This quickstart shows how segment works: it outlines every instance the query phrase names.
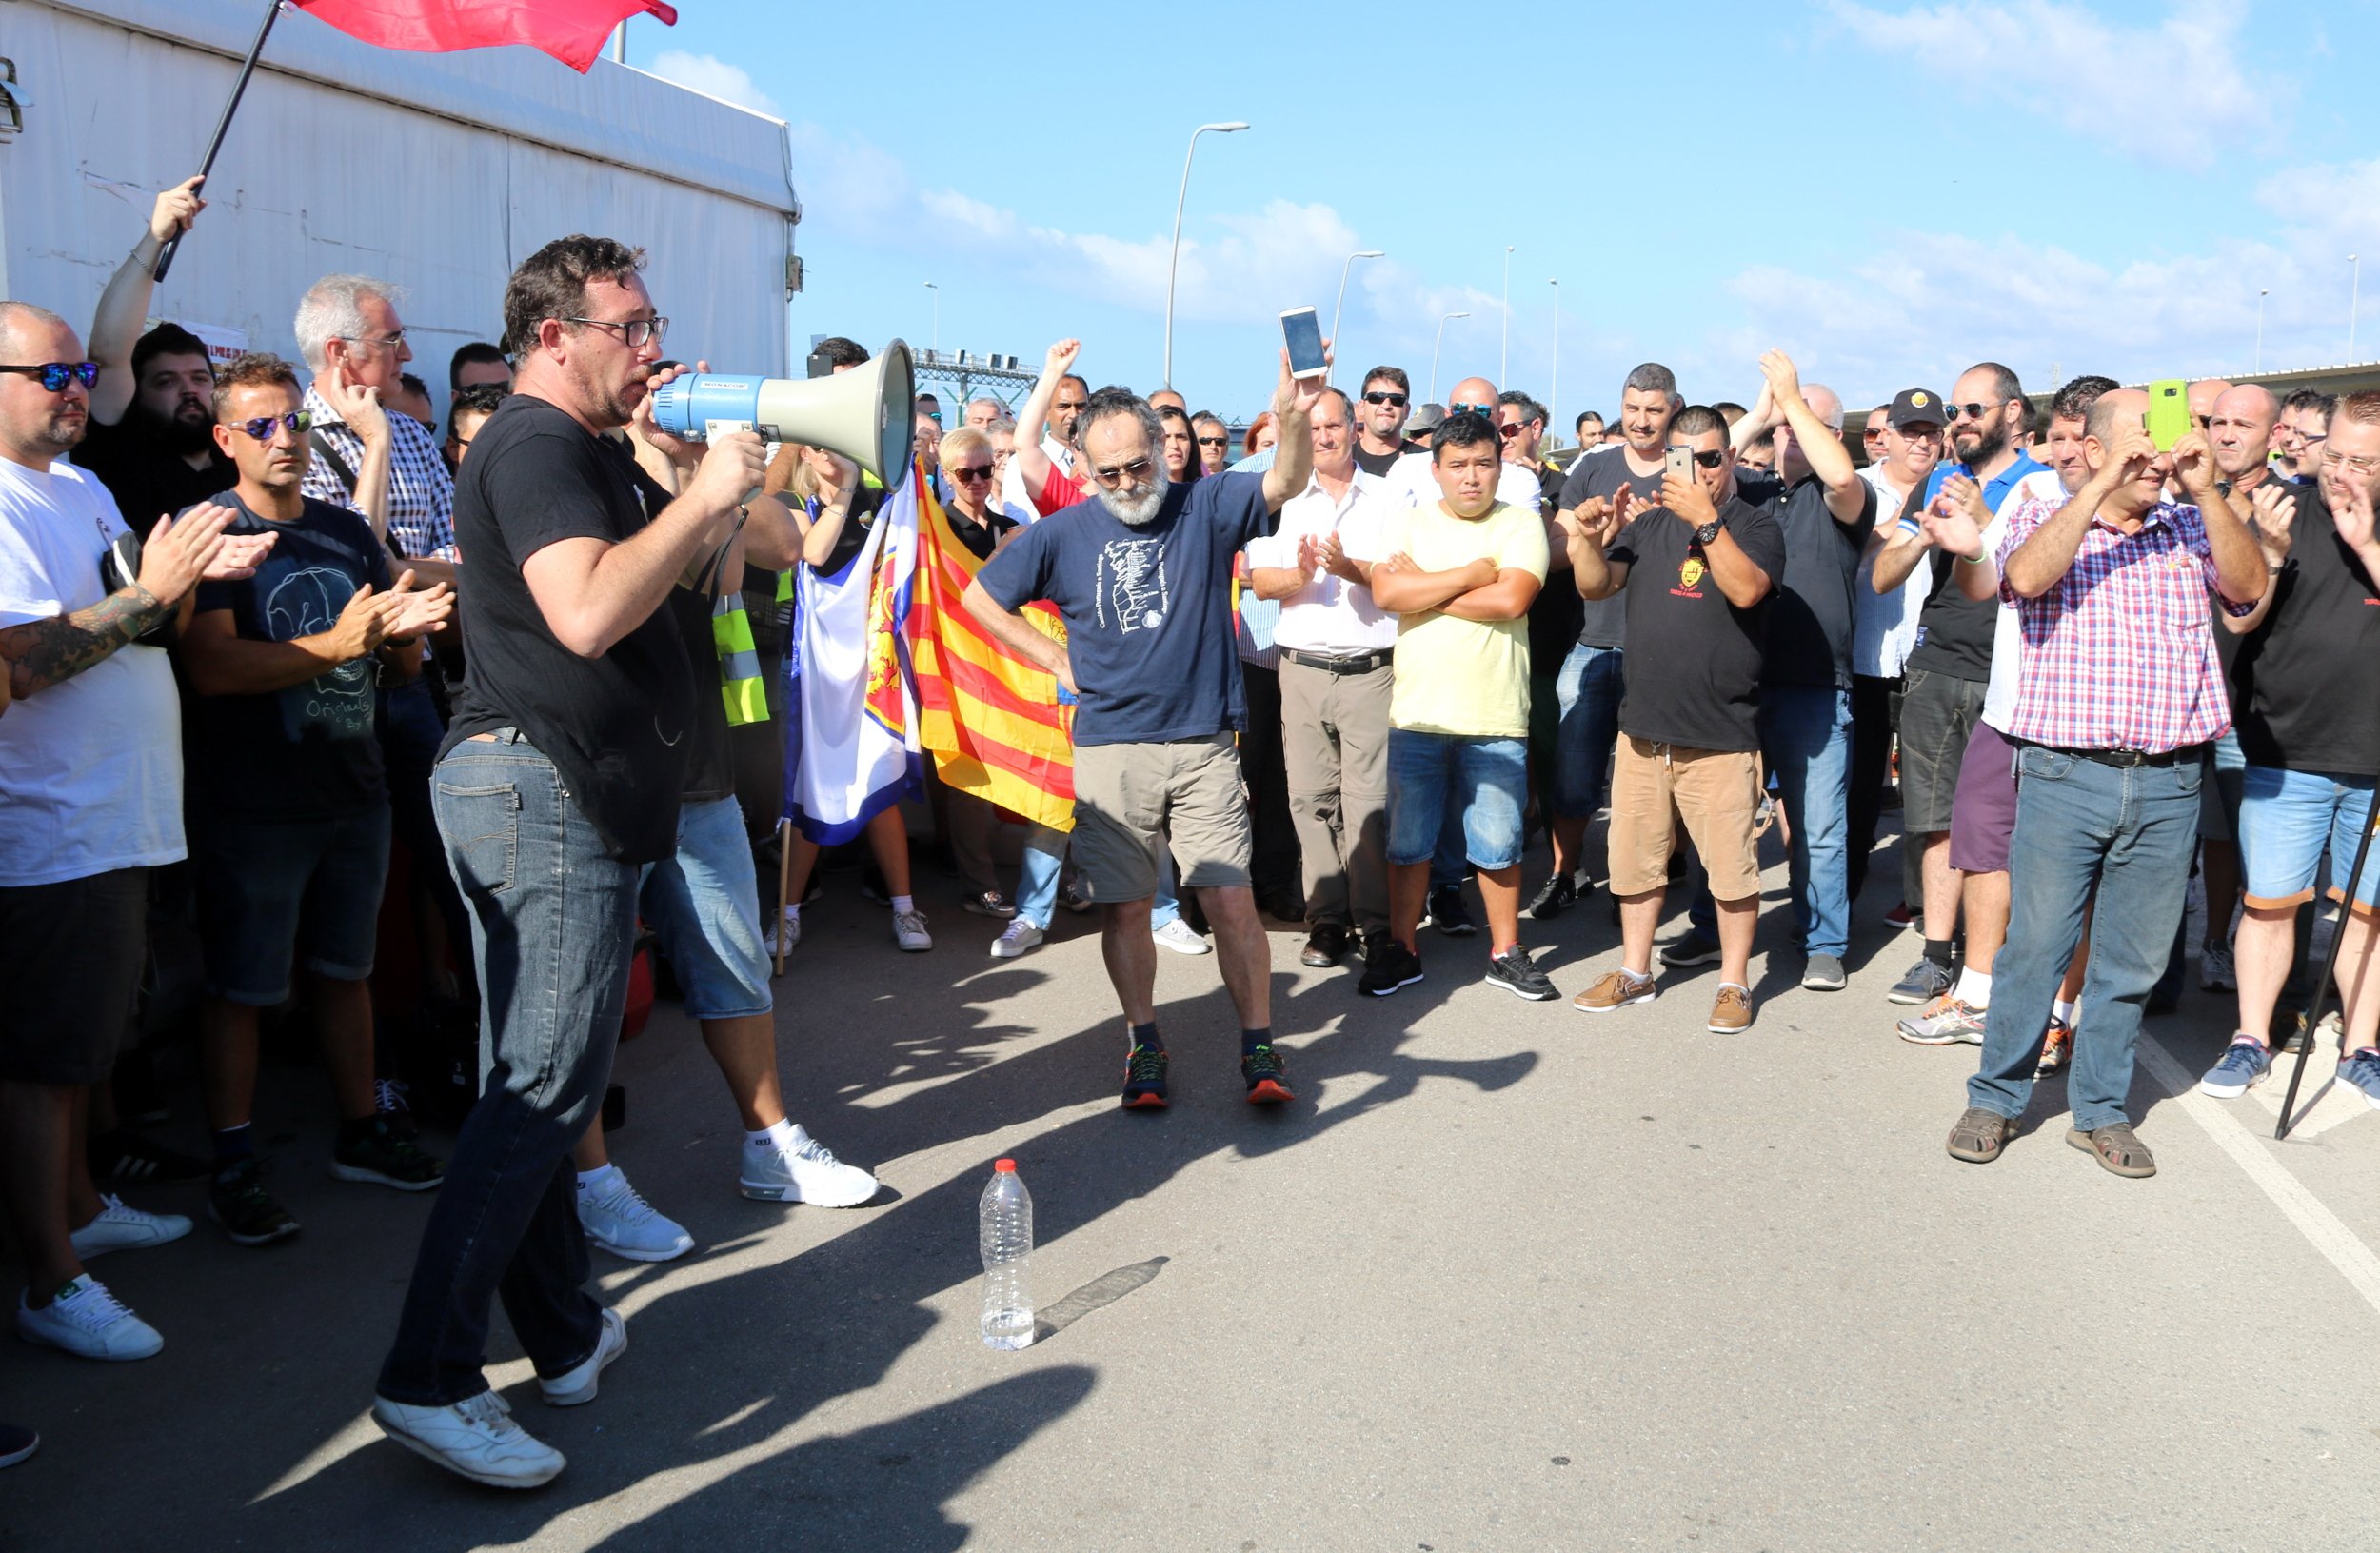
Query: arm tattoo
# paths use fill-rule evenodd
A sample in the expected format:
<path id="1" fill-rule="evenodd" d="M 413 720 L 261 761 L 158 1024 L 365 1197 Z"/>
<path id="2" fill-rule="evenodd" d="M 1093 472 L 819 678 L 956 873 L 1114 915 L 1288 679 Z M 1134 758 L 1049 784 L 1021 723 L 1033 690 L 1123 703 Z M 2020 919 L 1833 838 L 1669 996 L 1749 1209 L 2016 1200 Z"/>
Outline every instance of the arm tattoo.
<path id="1" fill-rule="evenodd" d="M 0 661 L 5 661 L 10 673 L 12 694 L 20 699 L 73 677 L 135 641 L 169 617 L 173 609 L 136 583 L 86 608 L 68 615 L 0 629 Z"/>

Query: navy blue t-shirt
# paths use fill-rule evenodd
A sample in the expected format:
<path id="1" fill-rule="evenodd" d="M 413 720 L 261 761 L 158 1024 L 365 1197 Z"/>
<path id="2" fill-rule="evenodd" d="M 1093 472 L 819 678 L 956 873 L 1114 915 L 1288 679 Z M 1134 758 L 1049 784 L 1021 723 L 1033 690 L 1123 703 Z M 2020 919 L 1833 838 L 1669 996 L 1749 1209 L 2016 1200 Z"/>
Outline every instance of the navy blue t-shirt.
<path id="1" fill-rule="evenodd" d="M 346 818 L 369 811 L 387 801 L 382 753 L 375 727 L 375 663 L 367 656 L 273 693 L 194 697 L 191 702 L 186 767 L 193 809 L 260 818 L 297 820 Z M 367 584 L 385 593 L 393 584 L 387 553 L 363 518 L 346 508 L 307 497 L 299 518 L 285 523 L 261 519 L 228 491 L 211 499 L 240 513 L 225 531 L 231 534 L 273 533 L 276 541 L 249 579 L 199 584 L 195 612 L 228 611 L 238 638 L 284 643 L 328 630 L 355 593 Z"/>
<path id="2" fill-rule="evenodd" d="M 1011 611 L 1038 599 L 1056 605 L 1067 627 L 1071 667 L 1081 698 L 1074 733 L 1077 745 L 1169 742 L 1208 737 L 1245 727 L 1244 695 L 1231 613 L 1230 584 L 1234 556 L 1249 540 L 1272 531 L 1261 475 L 1226 473 L 1170 488 L 1155 518 L 1139 528 L 1123 524 L 1094 495 L 1031 525 L 982 568 L 978 578 L 990 597 Z"/>

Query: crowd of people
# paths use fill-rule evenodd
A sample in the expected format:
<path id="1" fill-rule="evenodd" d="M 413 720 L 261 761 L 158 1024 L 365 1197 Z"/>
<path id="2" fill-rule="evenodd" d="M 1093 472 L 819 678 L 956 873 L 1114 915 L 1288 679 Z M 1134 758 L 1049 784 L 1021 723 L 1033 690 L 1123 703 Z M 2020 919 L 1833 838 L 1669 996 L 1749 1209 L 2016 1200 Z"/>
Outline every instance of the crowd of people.
<path id="1" fill-rule="evenodd" d="M 1771 351 L 1749 405 L 1687 398 L 1670 368 L 1648 361 L 1554 453 L 1542 403 L 1476 376 L 1424 406 L 1394 364 L 1334 383 L 1279 362 L 1269 408 L 1241 433 L 1168 389 L 1092 388 L 1063 339 L 1023 402 L 917 400 L 918 488 L 971 560 L 962 608 L 1002 653 L 1042 672 L 1072 730 L 1072 826 L 1026 826 L 1013 890 L 1000 877 L 1000 809 L 976 791 L 936 784 L 933 826 L 997 960 L 1034 953 L 1062 907 L 1093 913 L 1126 1029 L 1121 1105 L 1163 1109 L 1172 1082 L 1155 991 L 1156 949 L 1214 956 L 1240 1025 L 1240 1081 L 1251 1105 L 1296 1100 L 1273 1018 L 1268 917 L 1303 926 L 1299 964 L 1386 1000 L 1484 922 L 1484 983 L 1534 1003 L 1563 999 L 1523 935 L 1607 892 L 1619 945 L 1569 1004 L 1599 1017 L 1655 1001 L 1665 972 L 1716 965 L 1708 1030 L 1753 1030 L 1763 838 L 1782 844 L 1800 989 L 1837 994 L 1888 803 L 1904 832 L 1888 926 L 1917 928 L 1923 949 L 1888 995 L 1903 1040 L 1979 1048 L 1949 1154 L 1995 1160 L 2041 1079 L 2066 1072 L 2072 1143 L 2123 1177 L 2155 1170 L 2127 1108 L 2141 1018 L 2173 1001 L 2192 957 L 2204 991 L 2236 994 L 2236 1033 L 2202 1087 L 2240 1096 L 2298 1039 L 2317 888 L 2339 907 L 2340 1078 L 2380 1107 L 2379 862 L 2349 879 L 2380 774 L 2380 400 L 2193 383 L 2180 423 L 2108 377 L 2076 377 L 2039 405 L 1993 361 L 1868 410 L 1853 448 L 1840 398 Z M 156 253 L 202 216 L 196 179 L 164 194 L 82 335 L 34 302 L 0 302 L 0 939 L 15 995 L 0 1025 L 0 1178 L 25 1278 L 20 1336 L 93 1360 L 146 1358 L 164 1339 L 88 1270 L 99 1255 L 169 1244 L 193 1226 L 100 1190 L 119 1180 L 203 1175 L 210 1218 L 243 1245 L 298 1235 L 250 1135 L 262 1021 L 297 997 L 330 1081 L 337 1178 L 435 1197 L 372 1411 L 391 1438 L 476 1482 L 531 1487 L 563 1469 L 481 1373 L 498 1298 L 550 1404 L 590 1402 L 627 1328 L 587 1290 L 588 1249 L 664 1262 L 695 1244 L 608 1159 L 601 1115 L 641 929 L 648 927 L 744 1125 L 736 1189 L 757 1200 L 853 1207 L 879 1186 L 792 1122 L 778 1078 L 770 957 L 795 952 L 824 860 L 815 837 L 790 839 L 781 899 L 763 899 L 784 789 L 776 675 L 796 574 L 841 572 L 898 505 L 844 454 L 731 433 L 688 443 L 654 424 L 650 392 L 679 371 L 635 248 L 574 235 L 524 260 L 503 295 L 503 339 L 456 351 L 443 439 L 419 388 L 392 281 L 331 274 L 294 300 L 300 364 L 256 352 L 220 363 L 173 324 L 146 329 Z M 188 1162 L 138 1132 L 141 1013 L 151 933 L 169 917 L 195 926 L 204 970 L 196 1053 L 212 1158 Z M 448 1158 L 426 1148 L 407 1052 L 376 1027 L 374 975 L 385 897 L 413 927 L 421 1003 L 469 1030 Z M 915 891 L 909 822 L 887 806 L 853 832 L 902 951 L 937 948 Z M 2181 930 L 2193 875 L 2207 924 L 2193 957 Z M 837 337 L 813 369 L 852 370 L 868 353 Z M 1688 926 L 1656 946 L 1674 900 Z"/>

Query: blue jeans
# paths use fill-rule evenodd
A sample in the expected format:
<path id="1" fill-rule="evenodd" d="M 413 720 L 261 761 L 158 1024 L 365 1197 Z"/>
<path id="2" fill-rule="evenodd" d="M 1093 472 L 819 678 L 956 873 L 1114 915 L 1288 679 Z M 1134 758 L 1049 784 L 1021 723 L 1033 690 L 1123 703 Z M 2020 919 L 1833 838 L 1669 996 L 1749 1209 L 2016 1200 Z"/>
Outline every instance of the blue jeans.
<path id="1" fill-rule="evenodd" d="M 769 1013 L 773 1007 L 768 949 L 763 938 L 751 849 L 739 803 L 731 797 L 686 803 L 681 808 L 676 855 L 643 869 L 642 901 L 683 992 L 685 1012 L 699 1020 L 723 1020 Z"/>
<path id="2" fill-rule="evenodd" d="M 1849 798 L 1852 730 L 1850 691 L 1817 687 L 1763 686 L 1757 719 L 1764 759 L 1782 798 L 1790 829 L 1789 876 L 1794 919 L 1806 954 L 1842 957 L 1848 950 L 1850 904 Z M 1706 936 L 1716 936 L 1716 916 L 1707 888 L 1697 894 L 1690 916 L 1695 929 Z"/>
<path id="3" fill-rule="evenodd" d="M 1392 728 L 1389 743 L 1389 809 L 1387 861 L 1392 867 L 1431 860 L 1437 884 L 1435 856 L 1444 851 L 1450 813 L 1462 855 L 1481 871 L 1496 872 L 1518 863 L 1527 789 L 1527 744 L 1522 738 L 1472 738 Z"/>
<path id="4" fill-rule="evenodd" d="M 1028 830 L 1023 845 L 1016 901 L 1019 917 L 1037 928 L 1046 930 L 1053 920 L 1067 845 L 1066 834 L 1038 824 Z"/>
<path id="5" fill-rule="evenodd" d="M 1607 801 L 1606 776 L 1611 767 L 1618 731 L 1618 715 L 1623 687 L 1623 650 L 1576 644 L 1561 666 L 1557 682 L 1559 715 L 1557 777 L 1550 805 L 1555 815 L 1566 818 L 1590 818 Z"/>
<path id="6" fill-rule="evenodd" d="M 1995 961 L 1992 999 L 1978 1071 L 1969 1084 L 1970 1104 L 2013 1119 L 2024 1112 L 2059 984 L 2082 936 L 2085 907 L 2097 888 L 2089 969 L 2078 1014 L 2076 1045 L 2068 1085 L 2073 1127 L 2086 1133 L 2125 1121 L 2143 1006 L 2161 971 L 2183 914 L 2190 860 L 2195 846 L 2204 767 L 2194 757 L 2170 765 L 2117 768 L 2038 746 L 2018 750 L 2018 814 L 2011 853 L 2012 906 L 2008 936 Z"/>
<path id="7" fill-rule="evenodd" d="M 591 1268 L 575 1205 L 571 1149 L 594 1117 L 607 1085 L 625 1007 L 641 866 L 610 858 L 549 761 L 516 730 L 504 729 L 491 741 L 464 741 L 437 765 L 432 796 L 450 867 L 468 906 L 483 1000 L 481 1097 L 462 1127 L 427 1223 L 378 1393 L 397 1403 L 447 1405 L 488 1389 L 482 1371 L 492 1300 L 500 1296 L 515 1336 L 541 1376 L 562 1374 L 595 1351 L 602 1307 L 584 1288 Z"/>

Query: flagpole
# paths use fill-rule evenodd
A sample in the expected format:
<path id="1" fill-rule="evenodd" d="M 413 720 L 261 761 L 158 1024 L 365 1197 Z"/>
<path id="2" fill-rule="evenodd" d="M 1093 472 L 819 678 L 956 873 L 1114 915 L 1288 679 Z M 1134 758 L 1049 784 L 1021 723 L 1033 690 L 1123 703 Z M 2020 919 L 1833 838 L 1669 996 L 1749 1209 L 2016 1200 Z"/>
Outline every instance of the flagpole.
<path id="1" fill-rule="evenodd" d="M 226 137 L 229 126 L 256 67 L 262 49 L 281 9 L 281 0 L 269 0 L 266 13 L 220 116 L 198 174 L 202 180 L 209 173 Z M 162 282 L 166 278 L 184 234 L 178 233 L 165 244 L 152 274 L 152 282 Z"/>

